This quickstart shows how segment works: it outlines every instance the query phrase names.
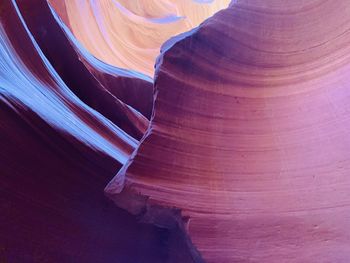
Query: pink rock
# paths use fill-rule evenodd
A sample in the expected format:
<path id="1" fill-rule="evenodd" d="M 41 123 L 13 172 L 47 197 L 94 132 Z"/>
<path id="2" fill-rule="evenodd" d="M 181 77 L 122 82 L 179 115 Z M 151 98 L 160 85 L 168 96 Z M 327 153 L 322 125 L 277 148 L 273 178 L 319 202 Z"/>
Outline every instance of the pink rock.
<path id="1" fill-rule="evenodd" d="M 188 229 L 188 235 L 206 262 L 348 262 L 350 257 L 350 198 L 350 136 L 349 101 L 350 39 L 349 22 L 350 6 L 347 1 L 293 1 L 273 0 L 267 1 L 241 0 L 204 22 L 198 29 L 166 44 L 159 60 L 155 81 L 155 107 L 148 131 L 128 162 L 106 188 L 106 192 L 117 204 L 135 214 L 144 209 L 149 220 L 157 224 L 163 224 L 163 219 L 155 213 L 160 207 L 180 210 L 184 219 L 181 225 Z M 139 200 L 143 197 L 143 202 L 131 202 L 133 196 Z"/>

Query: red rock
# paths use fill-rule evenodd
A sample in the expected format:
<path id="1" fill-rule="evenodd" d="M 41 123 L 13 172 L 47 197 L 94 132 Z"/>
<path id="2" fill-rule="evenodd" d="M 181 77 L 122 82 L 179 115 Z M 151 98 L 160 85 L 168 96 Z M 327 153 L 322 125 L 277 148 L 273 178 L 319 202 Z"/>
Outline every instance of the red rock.
<path id="1" fill-rule="evenodd" d="M 184 222 L 178 223 L 188 229 L 188 235 L 206 262 L 348 262 L 350 257 L 350 209 L 349 204 L 350 181 L 349 88 L 350 52 L 350 4 L 346 1 L 327 1 L 241 0 L 204 22 L 199 28 L 165 44 L 159 62 L 155 80 L 155 109 L 148 131 L 128 162 L 106 188 L 106 192 L 119 206 L 136 214 L 145 209 L 146 218 L 156 224 L 168 226 L 162 215 L 156 216 L 159 209 L 179 209 Z"/>
<path id="2" fill-rule="evenodd" d="M 153 77 L 154 73 L 154 61 L 159 54 L 159 50 L 162 44 L 170 37 L 186 31 L 198 26 L 199 24 L 219 10 L 225 8 L 229 5 L 230 0 L 201 1 L 195 0 L 138 0 L 134 1 L 126 0 L 106 0 L 92 1 L 70 0 L 48 0 L 71 30 L 74 35 L 91 54 L 103 61 L 111 65 L 141 72 L 149 76 Z"/>
<path id="3" fill-rule="evenodd" d="M 15 1 L 0 0 L 0 261 L 17 263 L 48 262 L 52 263 L 79 262 L 94 263 L 117 262 L 192 262 L 183 233 L 177 229 L 170 230 L 142 223 L 137 218 L 118 208 L 104 196 L 103 189 L 112 176 L 126 160 L 136 145 L 137 141 L 101 114 L 82 102 L 78 96 L 73 93 L 57 73 L 44 54 L 49 54 L 54 42 L 42 39 L 34 20 L 26 18 L 45 53 L 40 49 L 21 14 L 34 11 L 22 1 L 19 7 Z M 73 69 L 72 64 L 77 66 L 75 79 L 65 76 L 65 82 L 77 83 L 79 77 L 84 78 L 90 92 L 99 87 L 93 83 L 88 71 L 74 61 L 74 51 L 66 54 L 72 56 L 64 66 Z M 49 19 L 43 28 L 54 29 L 53 21 Z M 39 2 L 33 1 L 40 12 L 43 1 Z M 61 50 L 69 51 L 66 45 L 56 51 L 62 56 Z M 58 30 L 57 40 L 64 43 Z M 54 63 L 60 61 L 56 56 L 51 58 Z M 58 70 L 63 75 L 68 72 Z"/>
<path id="4" fill-rule="evenodd" d="M 152 83 L 138 78 L 131 73 L 127 76 L 117 75 L 118 72 L 126 74 L 121 70 L 105 65 L 89 54 L 78 46 L 75 39 L 65 33 L 63 26 L 56 21 L 46 1 L 36 0 L 19 0 L 18 5 L 31 32 L 51 64 L 66 84 L 82 101 L 96 110 L 106 117 L 127 133 L 137 139 L 141 138 L 147 127 L 148 121 L 142 114 L 149 118 L 153 103 L 152 98 L 153 90 Z"/>

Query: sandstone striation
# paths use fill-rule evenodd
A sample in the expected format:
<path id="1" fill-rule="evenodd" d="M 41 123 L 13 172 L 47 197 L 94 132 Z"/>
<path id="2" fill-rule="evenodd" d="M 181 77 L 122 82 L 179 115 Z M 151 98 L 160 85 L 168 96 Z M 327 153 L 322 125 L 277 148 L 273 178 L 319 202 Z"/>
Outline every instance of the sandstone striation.
<path id="1" fill-rule="evenodd" d="M 196 29 L 166 43 L 158 60 L 155 78 L 155 103 L 153 115 L 148 130 L 130 159 L 106 188 L 106 192 L 117 205 L 135 213 L 145 208 L 151 215 L 156 207 L 180 210 L 184 225 L 193 243 L 206 262 L 346 262 L 350 257 L 349 206 L 350 138 L 347 128 L 349 124 L 350 7 L 346 1 L 291 1 L 275 0 L 267 1 L 241 0 L 231 4 L 230 8 L 219 12 Z M 135 203 L 119 197 L 119 192 L 123 196 L 142 196 L 144 201 Z M 154 216 L 151 220 L 157 224 L 162 219 Z"/>

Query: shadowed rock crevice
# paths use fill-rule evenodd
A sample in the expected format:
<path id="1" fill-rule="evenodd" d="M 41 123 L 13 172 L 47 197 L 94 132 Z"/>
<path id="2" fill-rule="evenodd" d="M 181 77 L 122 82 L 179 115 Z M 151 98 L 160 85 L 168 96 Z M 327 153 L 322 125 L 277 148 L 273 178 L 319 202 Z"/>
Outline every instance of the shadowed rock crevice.
<path id="1" fill-rule="evenodd" d="M 27 16 L 32 10 L 28 1 L 22 1 L 18 9 L 15 1 L 0 0 L 0 59 L 1 63 L 0 72 L 0 203 L 0 260 L 17 263 L 46 262 L 79 262 L 94 263 L 117 262 L 193 262 L 179 232 L 143 223 L 136 217 L 117 207 L 103 195 L 103 189 L 113 174 L 117 171 L 136 145 L 136 140 L 129 136 L 109 120 L 86 105 L 73 93 L 51 65 L 35 41 L 20 14 L 21 9 Z M 27 17 L 27 21 L 31 20 L 30 27 L 37 39 L 41 39 L 40 46 L 48 52 L 51 42 L 44 39 L 37 24 Z M 88 77 L 89 72 L 76 70 L 75 73 L 86 72 L 81 77 Z M 63 41 L 62 34 L 58 32 L 57 40 Z M 42 3 L 34 1 L 40 8 Z M 49 20 L 47 26 L 53 26 Z M 68 63 L 64 65 L 72 69 Z"/>

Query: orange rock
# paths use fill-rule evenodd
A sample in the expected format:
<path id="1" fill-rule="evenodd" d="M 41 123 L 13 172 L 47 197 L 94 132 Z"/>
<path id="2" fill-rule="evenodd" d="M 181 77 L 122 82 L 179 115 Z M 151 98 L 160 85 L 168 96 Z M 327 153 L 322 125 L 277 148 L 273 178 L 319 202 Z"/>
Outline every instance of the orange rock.
<path id="1" fill-rule="evenodd" d="M 48 0 L 70 28 L 78 40 L 83 44 L 85 48 L 95 56 L 105 62 L 115 66 L 138 71 L 153 77 L 154 69 L 154 61 L 159 54 L 159 50 L 162 44 L 170 37 L 189 30 L 199 25 L 202 21 L 211 16 L 219 10 L 227 7 L 231 0 L 217 0 L 210 3 L 198 3 L 201 1 L 185 0 L 136 0 L 132 1 L 122 0 L 107 0 L 91 1 L 69 0 Z"/>

